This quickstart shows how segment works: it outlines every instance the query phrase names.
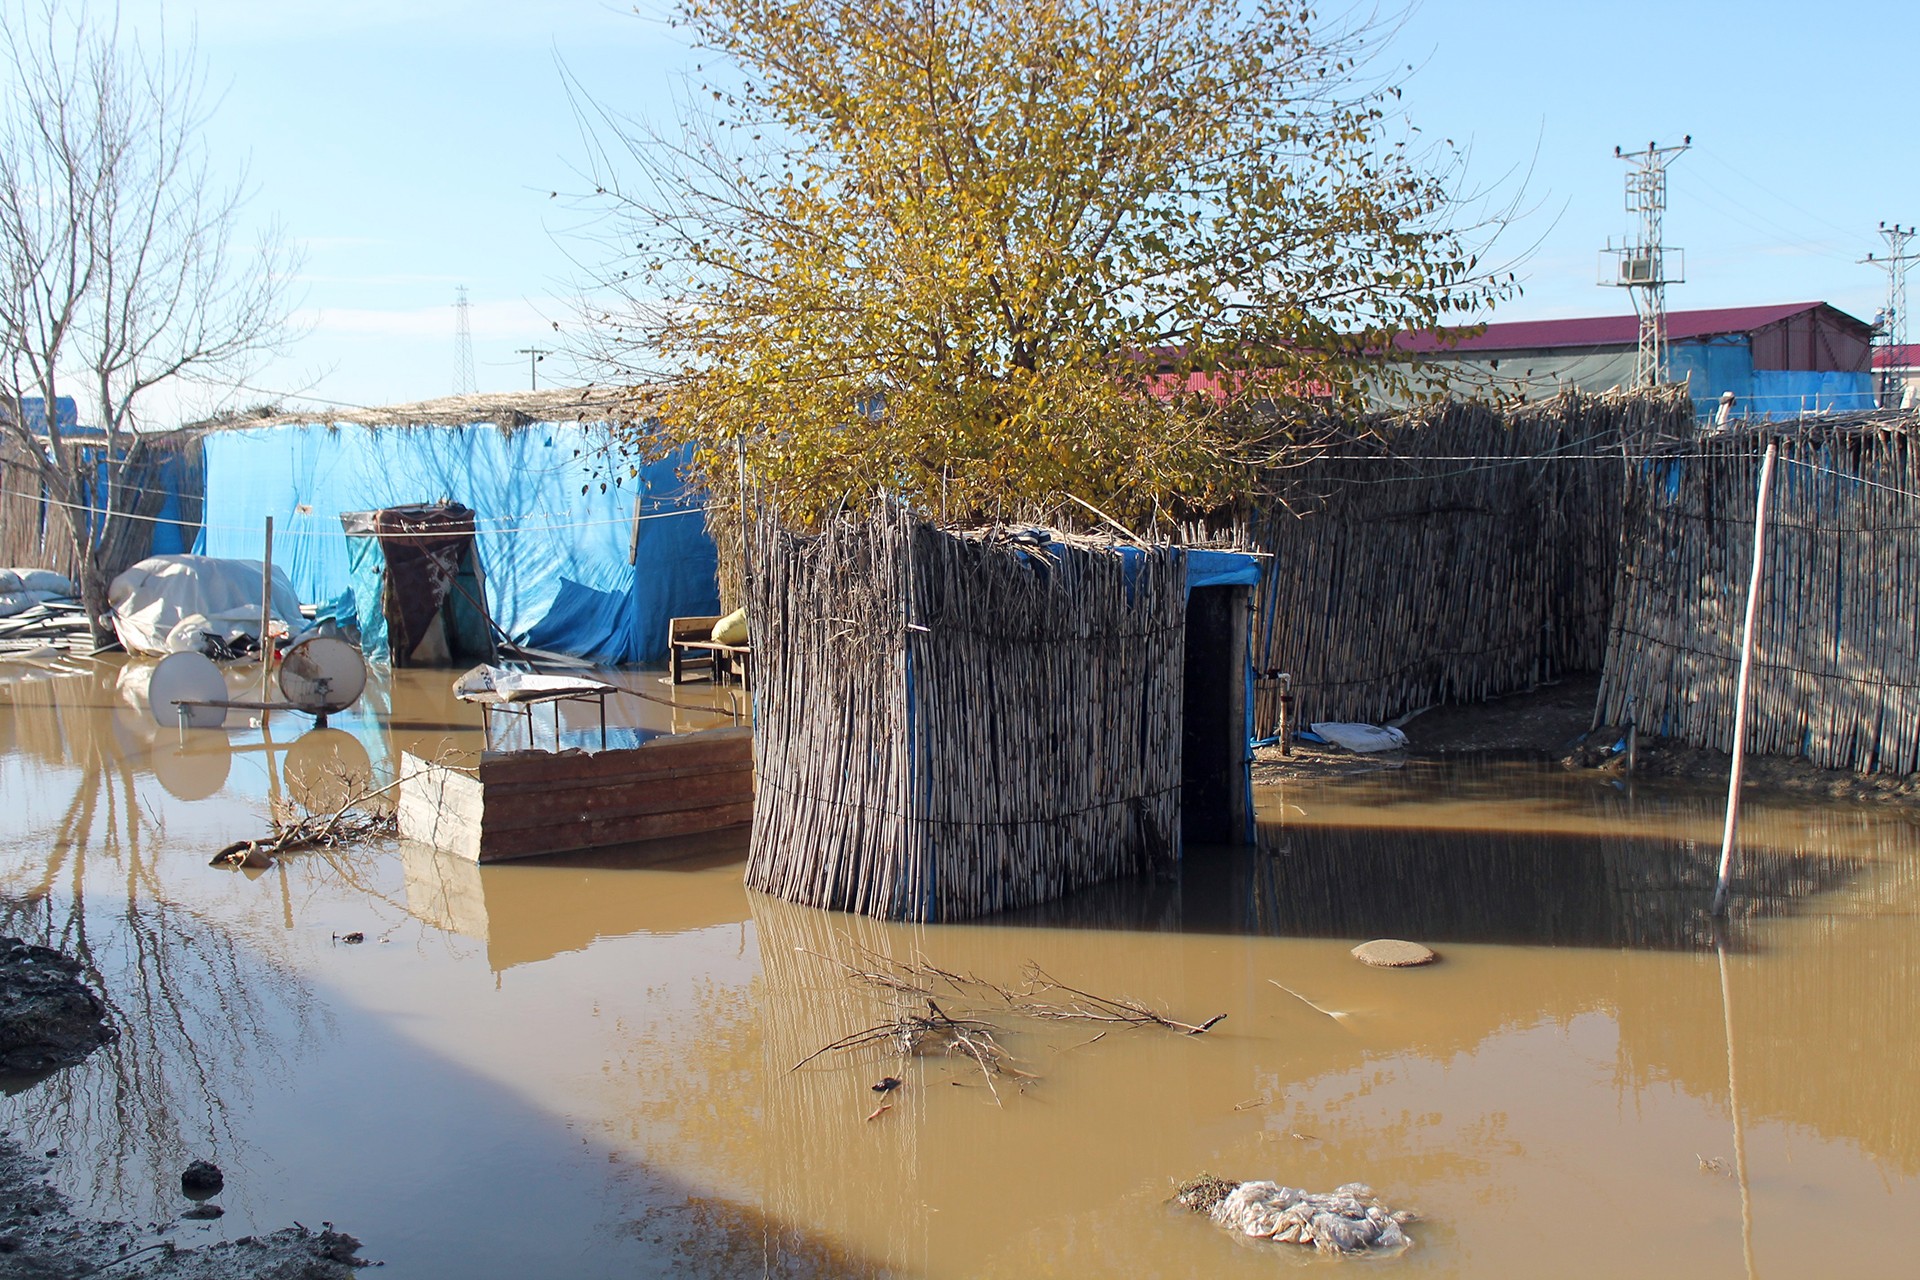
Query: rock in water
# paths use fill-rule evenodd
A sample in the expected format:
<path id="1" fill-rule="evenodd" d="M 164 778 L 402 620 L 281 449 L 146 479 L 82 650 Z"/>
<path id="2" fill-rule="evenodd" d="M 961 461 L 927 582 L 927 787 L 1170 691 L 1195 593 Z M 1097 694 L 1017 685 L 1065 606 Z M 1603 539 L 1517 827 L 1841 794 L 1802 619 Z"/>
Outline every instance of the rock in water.
<path id="1" fill-rule="evenodd" d="M 17 938 L 0 937 L 0 1074 L 35 1075 L 80 1062 L 98 1046 L 113 1039 L 116 1032 L 106 1023 L 104 1002 L 80 980 L 81 964 L 57 951 L 28 944 Z"/>
<path id="2" fill-rule="evenodd" d="M 1438 958 L 1432 950 L 1420 944 L 1397 939 L 1377 939 L 1354 947 L 1351 954 L 1364 963 L 1376 967 L 1414 967 L 1432 963 Z"/>
<path id="3" fill-rule="evenodd" d="M 1322 1253 L 1394 1252 L 1410 1247 L 1412 1242 L 1401 1228 L 1416 1218 L 1412 1212 L 1388 1209 L 1365 1184 L 1349 1183 L 1330 1193 L 1311 1193 L 1264 1180 L 1234 1184 L 1205 1175 L 1182 1186 L 1175 1198 L 1189 1209 L 1207 1214 L 1216 1224 L 1243 1235 L 1311 1247 Z"/>
<path id="4" fill-rule="evenodd" d="M 196 1159 L 190 1163 L 181 1175 L 182 1192 L 191 1198 L 202 1199 L 218 1193 L 224 1188 L 224 1176 L 219 1167 L 208 1161 Z"/>

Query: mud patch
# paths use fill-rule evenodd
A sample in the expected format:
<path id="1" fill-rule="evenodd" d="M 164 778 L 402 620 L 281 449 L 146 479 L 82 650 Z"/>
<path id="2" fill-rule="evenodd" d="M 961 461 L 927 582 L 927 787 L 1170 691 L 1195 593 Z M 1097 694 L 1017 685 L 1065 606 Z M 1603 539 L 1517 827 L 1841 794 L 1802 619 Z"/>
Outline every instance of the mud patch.
<path id="1" fill-rule="evenodd" d="M 107 1023 L 105 1003 L 81 980 L 82 965 L 64 954 L 10 937 L 0 937 L 0 1076 L 35 1076 L 78 1063 L 117 1034 Z"/>
<path id="2" fill-rule="evenodd" d="M 0 1137 L 0 1256 L 0 1280 L 75 1280 L 112 1268 L 110 1274 L 160 1280 L 351 1280 L 357 1267 L 370 1265 L 358 1256 L 359 1240 L 330 1228 L 315 1232 L 295 1225 L 269 1234 L 196 1247 L 183 1247 L 163 1238 L 169 1227 L 143 1227 L 116 1221 L 95 1221 L 75 1215 L 64 1197 L 46 1182 L 47 1166 L 24 1153 L 11 1139 Z"/>

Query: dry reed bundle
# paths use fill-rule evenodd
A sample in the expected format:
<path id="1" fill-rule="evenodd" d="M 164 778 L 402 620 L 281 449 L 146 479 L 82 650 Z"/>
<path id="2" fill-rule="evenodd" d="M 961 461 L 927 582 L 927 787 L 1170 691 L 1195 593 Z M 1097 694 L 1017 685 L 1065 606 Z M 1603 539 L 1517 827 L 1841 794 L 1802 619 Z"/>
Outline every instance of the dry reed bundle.
<path id="1" fill-rule="evenodd" d="M 1166 867 L 1177 850 L 1185 601 L 1185 560 L 1172 548 L 1121 550 L 1103 542 L 941 532 L 905 512 L 883 509 L 866 518 L 838 520 L 814 537 L 757 529 L 749 598 L 755 638 L 759 786 L 747 884 L 790 901 L 896 919 L 953 920 L 1045 901 L 1119 875 Z"/>
<path id="2" fill-rule="evenodd" d="M 1746 427 L 1657 453 L 1635 468 L 1627 495 L 1624 548 L 1602 691 L 1602 715 L 1703 747 L 1731 749 L 1740 629 L 1752 559 L 1754 505 L 1760 457 L 1771 439 L 1780 445 L 1756 638 L 1748 750 L 1757 754 L 1805 758 L 1822 767 L 1909 775 L 1920 768 L 1920 622 L 1911 570 L 1920 562 L 1920 463 L 1913 446 L 1914 415 L 1879 413 Z"/>
<path id="3" fill-rule="evenodd" d="M 1462 402 L 1341 427 L 1317 459 L 1270 475 L 1266 492 L 1235 540 L 1273 555 L 1257 603 L 1254 666 L 1292 673 L 1295 726 L 1326 719 L 1378 721 L 1436 702 L 1485 700 L 1573 671 L 1598 669 L 1604 656 L 1619 538 L 1624 446 L 1691 432 L 1693 409 L 1683 387 L 1596 396 L 1570 392 L 1543 402 L 1507 407 Z"/>

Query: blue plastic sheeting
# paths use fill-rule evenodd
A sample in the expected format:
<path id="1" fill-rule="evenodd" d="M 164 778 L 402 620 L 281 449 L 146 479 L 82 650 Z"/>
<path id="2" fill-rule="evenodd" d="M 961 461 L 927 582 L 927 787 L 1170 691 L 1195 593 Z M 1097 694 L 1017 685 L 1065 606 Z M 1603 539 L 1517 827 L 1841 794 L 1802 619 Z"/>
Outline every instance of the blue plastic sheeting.
<path id="1" fill-rule="evenodd" d="M 653 661 L 666 653 L 669 618 L 718 612 L 715 548 L 706 532 L 700 495 L 688 493 L 673 461 L 652 463 L 633 476 L 633 463 L 611 448 L 603 425 L 537 424 L 508 431 L 485 423 L 461 427 L 272 426 L 210 433 L 204 440 L 207 496 L 199 550 L 205 555 L 259 558 L 266 515 L 275 517 L 274 561 L 285 568 L 304 602 L 333 605 L 339 617 L 356 613 L 342 513 L 447 499 L 473 507 L 479 523 L 478 550 L 494 621 L 518 643 L 610 663 Z M 628 563 L 637 495 L 642 507 L 634 565 Z"/>
<path id="2" fill-rule="evenodd" d="M 1189 593 L 1198 588 L 1235 585 L 1258 586 L 1261 580 L 1261 557 L 1239 552 L 1199 549 L 1190 549 L 1185 552 L 1188 566 L 1187 585 Z"/>
<path id="3" fill-rule="evenodd" d="M 1687 382 L 1697 413 L 1705 416 L 1718 409 L 1721 394 L 1731 390 L 1742 403 L 1751 395 L 1754 374 L 1750 339 L 1744 335 L 1727 335 L 1703 340 L 1671 344 L 1668 350 L 1669 378 Z"/>
<path id="4" fill-rule="evenodd" d="M 1736 413 L 1776 420 L 1795 418 L 1807 413 L 1870 410 L 1876 406 L 1871 372 L 1848 373 L 1832 372 L 1755 370 L 1752 375 L 1752 395 L 1736 406 Z"/>

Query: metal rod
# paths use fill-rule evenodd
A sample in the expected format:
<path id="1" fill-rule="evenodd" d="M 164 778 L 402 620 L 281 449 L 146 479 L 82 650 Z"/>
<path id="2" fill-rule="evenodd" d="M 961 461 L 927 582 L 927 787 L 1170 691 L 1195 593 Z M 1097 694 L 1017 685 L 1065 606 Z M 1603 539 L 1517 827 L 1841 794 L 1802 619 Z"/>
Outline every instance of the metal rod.
<path id="1" fill-rule="evenodd" d="M 1715 917 L 1723 916 L 1727 910 L 1732 855 L 1738 827 L 1740 791 L 1743 775 L 1751 663 L 1763 569 L 1766 525 L 1771 483 L 1778 450 L 1777 441 L 1770 441 L 1764 457 L 1756 500 L 1754 547 L 1737 683 L 1735 721 L 1726 815 L 1718 877 L 1711 910 Z"/>
<path id="2" fill-rule="evenodd" d="M 261 700 L 268 700 L 272 652 L 272 644 L 270 635 L 274 523 L 273 516 L 269 514 L 265 519 L 264 553 L 262 579 L 261 623 L 259 641 L 259 649 L 261 664 Z M 263 725 L 267 714 L 263 711 L 262 719 Z"/>

